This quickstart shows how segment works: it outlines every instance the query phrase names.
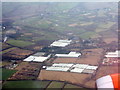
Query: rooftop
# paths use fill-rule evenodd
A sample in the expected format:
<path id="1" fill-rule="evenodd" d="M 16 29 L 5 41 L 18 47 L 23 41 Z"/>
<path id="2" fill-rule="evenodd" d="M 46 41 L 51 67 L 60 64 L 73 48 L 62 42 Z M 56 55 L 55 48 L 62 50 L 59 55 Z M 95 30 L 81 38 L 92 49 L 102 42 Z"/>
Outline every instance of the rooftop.
<path id="1" fill-rule="evenodd" d="M 110 52 L 106 53 L 105 57 L 120 57 L 120 51 L 116 50 L 115 52 Z"/>
<path id="2" fill-rule="evenodd" d="M 68 71 L 70 69 L 67 67 L 47 67 L 46 71 L 47 70 L 54 71 Z"/>
<path id="3" fill-rule="evenodd" d="M 75 52 L 71 52 L 68 54 L 57 54 L 54 56 L 61 57 L 78 57 L 82 54 L 80 53 Z"/>
<path id="4" fill-rule="evenodd" d="M 50 55 L 46 57 L 40 56 L 30 56 L 23 60 L 24 61 L 31 62 L 29 61 L 39 62 L 43 62 L 48 59 L 49 59 Z"/>
<path id="5" fill-rule="evenodd" d="M 62 40 L 54 41 L 50 46 L 63 47 L 67 46 L 68 45 L 73 41 L 71 40 L 65 39 L 67 40 Z"/>
<path id="6" fill-rule="evenodd" d="M 69 70 L 71 72 L 80 73 L 84 73 L 89 74 L 94 73 L 94 71 L 99 67 L 97 66 L 91 66 L 87 64 L 80 64 L 66 63 L 55 63 L 51 66 L 49 66 L 45 69 L 51 71 L 63 71 L 67 72 Z"/>

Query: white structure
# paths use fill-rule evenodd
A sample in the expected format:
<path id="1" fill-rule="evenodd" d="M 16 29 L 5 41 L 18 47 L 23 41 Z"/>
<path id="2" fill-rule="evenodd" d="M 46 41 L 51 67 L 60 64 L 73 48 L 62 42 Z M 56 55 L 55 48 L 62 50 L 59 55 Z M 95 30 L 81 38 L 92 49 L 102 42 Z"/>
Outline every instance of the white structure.
<path id="1" fill-rule="evenodd" d="M 81 69 L 84 69 L 88 67 L 88 65 L 86 64 L 75 64 L 73 67 Z"/>
<path id="2" fill-rule="evenodd" d="M 69 68 L 74 64 L 68 64 L 70 63 L 66 64 L 68 63 L 56 63 L 51 66 L 56 67 L 69 67 Z"/>
<path id="3" fill-rule="evenodd" d="M 29 61 L 27 62 L 32 61 L 34 60 L 34 56 L 30 56 L 23 60 L 24 61 Z"/>
<path id="4" fill-rule="evenodd" d="M 24 61 L 31 62 L 29 61 L 39 62 L 43 62 L 47 60 L 47 58 L 48 60 L 51 55 L 50 55 L 46 57 L 41 56 L 37 57 L 39 56 L 30 56 L 27 58 L 22 61 Z"/>
<path id="5" fill-rule="evenodd" d="M 98 67 L 99 66 L 87 66 L 86 69 L 96 70 Z"/>
<path id="6" fill-rule="evenodd" d="M 54 63 L 53 65 L 46 68 L 46 70 L 53 71 L 63 71 L 67 72 L 69 69 L 70 72 L 81 73 L 85 73 L 89 74 L 94 73 L 94 71 L 99 67 L 97 66 L 91 66 L 87 64 L 79 64 L 65 63 Z"/>
<path id="7" fill-rule="evenodd" d="M 36 58 L 32 61 L 37 62 L 42 62 L 48 59 L 48 57 L 34 57 Z"/>
<path id="8" fill-rule="evenodd" d="M 112 52 L 108 52 L 107 55 L 104 56 L 108 58 L 115 57 L 117 57 L 115 58 L 120 57 L 120 51 L 116 50 L 118 51 Z"/>
<path id="9" fill-rule="evenodd" d="M 61 57 L 78 57 L 82 54 L 81 53 L 71 52 L 68 54 L 57 54 L 54 56 Z"/>
<path id="10" fill-rule="evenodd" d="M 83 73 L 88 74 L 90 74 L 94 73 L 95 70 L 92 70 L 87 69 L 83 70 L 82 74 Z"/>
<path id="11" fill-rule="evenodd" d="M 55 71 L 68 71 L 69 69 L 69 67 L 55 67 L 51 66 L 53 67 L 47 67 L 46 70 Z"/>
<path id="12" fill-rule="evenodd" d="M 43 52 L 38 52 L 32 55 L 33 56 L 42 56 L 46 54 Z"/>
<path id="13" fill-rule="evenodd" d="M 67 46 L 68 45 L 73 41 L 71 40 L 65 39 L 67 40 L 62 40 L 54 41 L 50 46 L 63 47 Z"/>
<path id="14" fill-rule="evenodd" d="M 3 42 L 6 42 L 8 38 L 9 37 L 5 37 Z"/>
<path id="15" fill-rule="evenodd" d="M 82 73 L 84 69 L 77 68 L 73 68 L 75 69 L 70 70 L 70 72 Z"/>

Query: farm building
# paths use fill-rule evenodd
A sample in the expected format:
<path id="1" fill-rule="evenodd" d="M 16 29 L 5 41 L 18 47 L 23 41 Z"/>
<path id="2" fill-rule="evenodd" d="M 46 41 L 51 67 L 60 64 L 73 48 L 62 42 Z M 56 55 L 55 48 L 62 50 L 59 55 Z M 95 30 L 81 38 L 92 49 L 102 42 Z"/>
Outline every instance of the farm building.
<path id="1" fill-rule="evenodd" d="M 119 61 L 120 57 L 120 51 L 116 50 L 115 52 L 110 52 L 106 53 L 105 57 L 103 61 L 104 66 L 105 65 L 109 65 L 116 64 L 120 63 L 120 59 Z"/>
<path id="2" fill-rule="evenodd" d="M 84 69 L 89 66 L 86 64 L 76 64 L 72 67 L 83 69 Z"/>
<path id="3" fill-rule="evenodd" d="M 64 63 L 55 63 L 51 66 L 58 67 L 70 67 L 74 64 Z"/>
<path id="4" fill-rule="evenodd" d="M 68 45 L 73 41 L 71 40 L 65 39 L 67 40 L 62 40 L 54 41 L 50 46 L 60 47 L 64 47 Z"/>
<path id="5" fill-rule="evenodd" d="M 71 72 L 82 73 L 84 69 L 76 68 L 75 68 L 70 71 Z"/>
<path id="6" fill-rule="evenodd" d="M 120 51 L 116 51 L 114 52 L 108 52 L 106 56 L 105 54 L 105 57 L 110 58 L 116 58 L 120 57 Z"/>
<path id="7" fill-rule="evenodd" d="M 41 53 L 37 53 L 33 55 L 28 57 L 22 61 L 32 62 L 30 61 L 37 62 L 43 62 L 50 58 L 51 55 L 46 56 L 48 57 L 41 56 Z M 39 56 L 39 54 L 40 54 L 40 55 Z M 43 54 L 42 53 L 42 55 L 43 55 Z"/>
<path id="8" fill-rule="evenodd" d="M 55 67 L 51 66 L 53 67 L 47 67 L 46 71 L 47 70 L 54 71 L 68 71 L 69 69 L 69 67 Z"/>
<path id="9" fill-rule="evenodd" d="M 57 54 L 54 56 L 61 57 L 78 57 L 82 54 L 80 53 L 75 52 L 71 52 L 68 54 Z"/>
<path id="10" fill-rule="evenodd" d="M 95 72 L 97 70 L 98 66 L 93 66 L 85 64 L 80 64 L 66 63 L 55 63 L 51 66 L 46 67 L 46 70 L 51 71 L 63 71 L 67 72 L 67 71 L 75 73 L 82 73 L 91 74 Z"/>
<path id="11" fill-rule="evenodd" d="M 46 54 L 43 52 L 38 52 L 33 55 L 34 56 L 42 56 Z"/>

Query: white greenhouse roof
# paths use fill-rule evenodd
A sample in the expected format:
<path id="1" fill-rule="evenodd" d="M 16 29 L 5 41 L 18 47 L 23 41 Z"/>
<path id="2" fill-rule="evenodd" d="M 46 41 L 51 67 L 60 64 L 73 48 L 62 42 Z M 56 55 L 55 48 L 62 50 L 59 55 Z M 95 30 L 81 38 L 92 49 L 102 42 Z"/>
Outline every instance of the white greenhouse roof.
<path id="1" fill-rule="evenodd" d="M 69 40 L 65 39 L 67 40 L 57 40 L 60 42 L 69 43 L 73 40 Z"/>
<path id="2" fill-rule="evenodd" d="M 54 56 L 61 57 L 78 57 L 82 54 L 80 53 L 75 52 L 71 52 L 68 54 L 57 54 Z"/>
<path id="3" fill-rule="evenodd" d="M 36 58 L 32 61 L 38 62 L 42 62 L 48 59 L 48 57 L 34 57 Z"/>
<path id="4" fill-rule="evenodd" d="M 83 69 L 87 68 L 89 66 L 86 64 L 76 64 L 72 67 Z"/>
<path id="5" fill-rule="evenodd" d="M 99 67 L 97 66 L 89 66 L 85 69 L 90 69 L 95 70 Z"/>
<path id="6" fill-rule="evenodd" d="M 118 51 L 112 52 L 108 52 L 106 56 L 105 54 L 105 57 L 120 57 L 120 51 L 116 50 Z"/>
<path id="7" fill-rule="evenodd" d="M 46 68 L 46 70 L 55 71 L 66 71 L 66 73 L 69 69 L 71 71 L 69 72 L 81 73 L 85 73 L 89 74 L 94 73 L 94 71 L 99 67 L 97 66 L 90 66 L 87 64 L 79 64 L 65 63 L 54 63 L 53 65 Z"/>
<path id="8" fill-rule="evenodd" d="M 38 52 L 32 55 L 35 56 L 39 56 L 37 57 L 42 56 L 46 54 L 43 52 Z"/>
<path id="9" fill-rule="evenodd" d="M 84 69 L 75 68 L 71 70 L 69 71 L 71 72 L 82 73 Z"/>
<path id="10" fill-rule="evenodd" d="M 90 74 L 94 73 L 94 70 L 85 69 L 85 71 L 84 69 L 82 73 Z"/>
<path id="11" fill-rule="evenodd" d="M 70 63 L 66 64 L 68 63 L 55 63 L 51 66 L 58 67 L 70 67 L 74 64 L 68 64 Z"/>
<path id="12" fill-rule="evenodd" d="M 72 40 L 57 40 L 59 41 L 55 41 L 49 46 L 55 46 L 60 47 L 64 47 L 68 45 L 69 45 Z"/>
<path id="13" fill-rule="evenodd" d="M 50 56 L 46 57 L 41 56 L 37 57 L 39 56 L 29 56 L 29 57 L 23 60 L 24 61 L 30 62 L 31 61 L 38 62 L 42 62 L 48 59 Z"/>
<path id="14" fill-rule="evenodd" d="M 47 67 L 46 70 L 55 71 L 68 71 L 70 69 L 67 67 Z"/>
<path id="15" fill-rule="evenodd" d="M 32 61 L 36 58 L 34 56 L 30 56 L 25 59 L 22 61 Z"/>

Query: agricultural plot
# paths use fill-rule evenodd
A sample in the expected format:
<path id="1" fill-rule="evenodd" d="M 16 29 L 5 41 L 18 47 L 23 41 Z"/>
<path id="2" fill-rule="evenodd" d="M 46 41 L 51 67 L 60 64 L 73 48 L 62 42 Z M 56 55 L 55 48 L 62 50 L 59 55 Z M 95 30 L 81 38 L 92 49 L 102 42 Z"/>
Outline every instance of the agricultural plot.
<path id="1" fill-rule="evenodd" d="M 28 80 L 24 81 L 6 81 L 3 85 L 3 89 L 10 89 L 17 88 L 15 89 L 19 88 L 23 89 L 21 88 L 25 88 L 28 89 L 26 88 L 33 89 L 31 88 L 38 89 L 43 89 L 58 88 L 63 89 L 63 88 L 67 89 L 65 88 L 82 88 L 79 86 L 73 85 L 68 83 L 68 84 L 63 83 L 65 82 L 54 81 L 50 81 L 42 80 L 44 81 L 39 80 L 35 81 L 37 80 L 34 81 Z"/>
<path id="2" fill-rule="evenodd" d="M 102 55 L 102 51 L 104 51 L 100 48 L 96 49 L 86 49 L 85 48 L 84 53 L 81 54 L 83 55 L 77 58 L 57 58 L 52 62 L 55 63 L 76 63 L 85 64 L 98 65 L 100 60 L 102 59 L 100 58 Z"/>
<path id="3" fill-rule="evenodd" d="M 7 59 L 11 59 L 9 58 L 13 59 L 11 58 L 16 59 L 22 59 L 29 55 L 33 53 L 33 52 L 29 50 L 25 50 L 17 48 L 12 48 L 2 51 L 3 55 L 3 59 L 6 58 Z"/>
<path id="4" fill-rule="evenodd" d="M 61 72 L 51 71 L 41 70 L 41 72 L 38 77 L 39 80 L 53 80 L 64 81 L 75 84 L 79 85 L 83 85 L 84 86 L 83 84 L 89 80 L 91 79 L 91 74 L 81 74 L 77 73 L 65 72 Z"/>
<path id="5" fill-rule="evenodd" d="M 33 45 L 25 47 L 27 49 L 36 51 L 40 51 L 43 47 L 42 45 Z"/>
<path id="6" fill-rule="evenodd" d="M 1 76 L 0 77 L 2 77 L 1 81 L 2 80 L 6 80 L 12 76 L 13 74 L 17 72 L 16 70 L 12 70 L 1 68 L 0 69 L 0 73 L 3 73 L 1 74 L 0 75 L 3 75 Z"/>
<path id="7" fill-rule="evenodd" d="M 17 21 L 13 24 L 17 25 L 21 24 L 19 25 L 31 26 L 33 28 L 39 28 L 44 29 L 48 29 L 51 25 L 48 21 L 47 23 L 47 19 L 39 19 L 42 17 L 37 17 L 39 16 L 35 17 L 29 18 L 22 20 Z M 35 25 L 35 23 L 36 23 L 36 24 Z"/>
<path id="8" fill-rule="evenodd" d="M 63 88 L 64 83 L 58 82 L 53 82 L 55 81 L 51 82 L 47 88 Z"/>
<path id="9" fill-rule="evenodd" d="M 95 49 L 85 49 L 83 55 L 83 57 L 79 58 L 76 62 L 76 63 L 87 64 L 95 65 L 99 65 L 99 63 L 103 56 L 102 51 L 103 53 L 103 49 L 102 48 L 99 48 Z"/>
<path id="10" fill-rule="evenodd" d="M 26 62 L 22 62 L 18 67 L 15 68 L 19 71 L 15 73 L 14 76 L 11 77 L 10 80 L 35 80 L 37 77 L 40 71 L 42 65 L 39 63 L 35 63 L 31 62 L 31 63 Z"/>
<path id="11" fill-rule="evenodd" d="M 91 31 L 90 33 L 90 31 L 86 31 L 86 32 L 79 35 L 79 37 L 81 37 L 83 39 L 96 38 L 100 36 L 95 32 Z"/>
<path id="12" fill-rule="evenodd" d="M 28 41 L 16 40 L 13 39 L 9 40 L 6 42 L 14 46 L 23 47 L 35 44 L 33 43 Z"/>
<path id="13" fill-rule="evenodd" d="M 67 84 L 63 87 L 66 89 L 67 88 L 83 88 L 75 85 Z"/>
<path id="14" fill-rule="evenodd" d="M 85 23 L 81 23 L 80 26 L 86 26 L 94 24 L 94 22 L 83 22 Z"/>
<path id="15" fill-rule="evenodd" d="M 6 61 L 1 61 L 0 64 L 0 66 L 5 66 L 11 64 L 12 64 L 12 62 Z"/>
<path id="16" fill-rule="evenodd" d="M 1 51 L 2 55 L 3 54 L 7 53 L 17 48 L 14 47 L 12 48 L 11 48 Z"/>
<path id="17" fill-rule="evenodd" d="M 79 58 L 57 58 L 52 62 L 55 63 L 76 63 L 78 59 L 79 61 Z"/>
<path id="18" fill-rule="evenodd" d="M 109 30 L 109 28 L 113 26 L 115 23 L 116 22 L 106 22 L 108 23 L 103 23 L 99 25 L 98 26 L 96 30 L 95 30 L 98 34 L 100 32 Z"/>
<path id="19" fill-rule="evenodd" d="M 114 41 L 117 42 L 118 42 L 118 38 L 105 38 L 103 39 L 105 43 L 106 42 L 108 44 L 109 44 Z"/>
<path id="20" fill-rule="evenodd" d="M 2 43 L 2 47 L 1 50 L 3 50 L 11 47 L 11 46 L 5 43 Z"/>
<path id="21" fill-rule="evenodd" d="M 15 49 L 9 52 L 10 54 L 23 55 L 23 56 L 28 55 L 34 52 L 32 52 L 32 51 L 20 49 L 18 48 Z"/>
<path id="22" fill-rule="evenodd" d="M 38 88 L 42 88 L 40 89 L 45 88 L 46 88 L 46 86 L 51 82 L 49 81 L 6 81 L 3 85 L 3 89 L 7 88 L 5 89 L 10 88 L 8 89 L 13 88 L 13 89 L 16 88 L 35 88 L 33 89 Z"/>

